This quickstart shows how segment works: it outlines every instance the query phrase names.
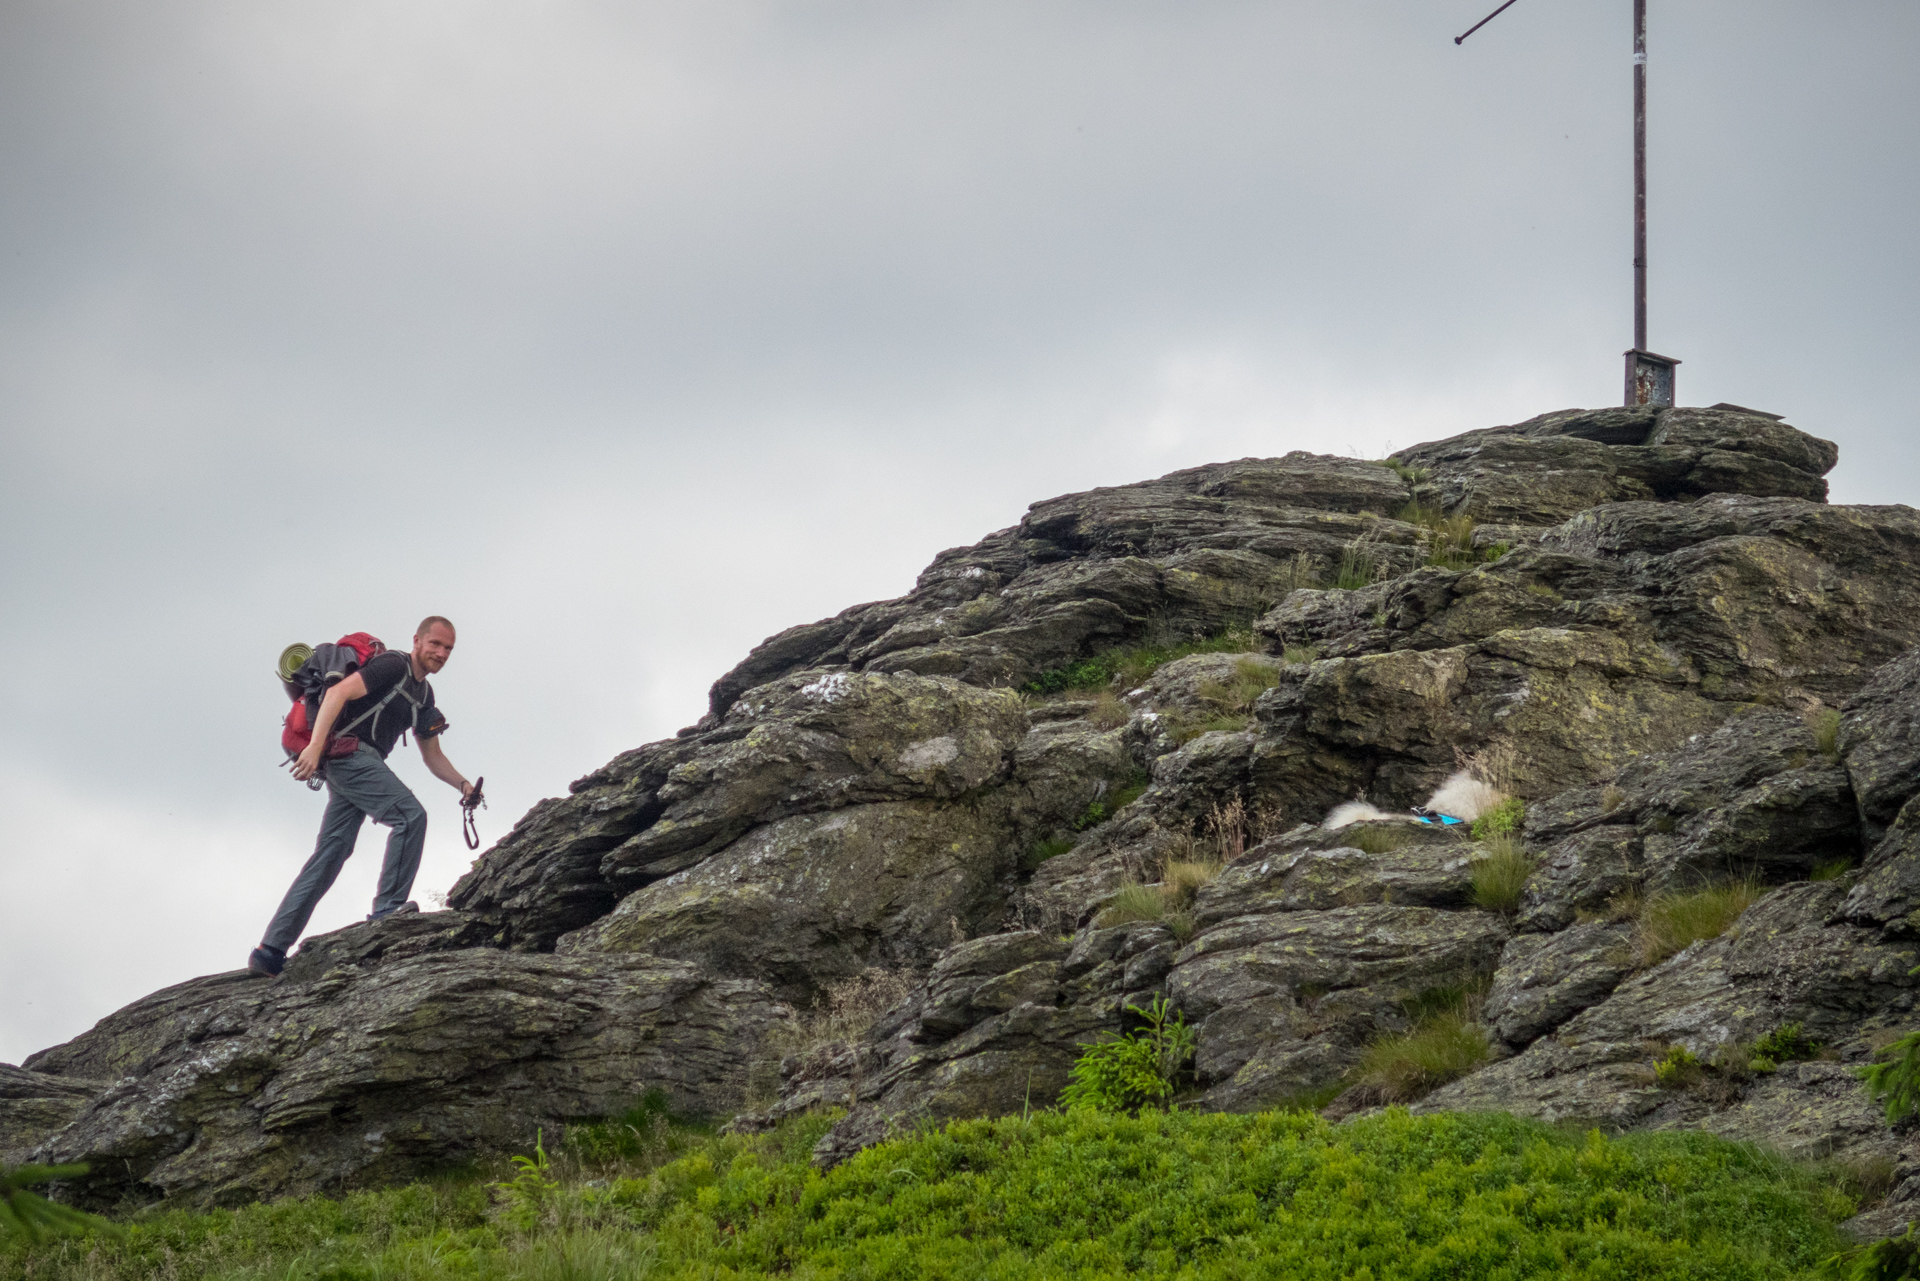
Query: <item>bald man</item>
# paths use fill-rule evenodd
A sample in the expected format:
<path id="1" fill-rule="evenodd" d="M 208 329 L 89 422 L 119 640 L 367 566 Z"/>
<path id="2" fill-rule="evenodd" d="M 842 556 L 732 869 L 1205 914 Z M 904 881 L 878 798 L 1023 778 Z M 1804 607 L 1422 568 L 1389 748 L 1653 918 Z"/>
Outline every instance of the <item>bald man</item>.
<path id="1" fill-rule="evenodd" d="M 402 734 L 411 731 L 423 761 L 435 777 L 458 789 L 465 800 L 472 786 L 444 755 L 439 738 L 448 724 L 437 708 L 428 676 L 442 670 L 455 646 L 455 628 L 446 618 L 431 615 L 419 624 L 410 653 L 387 651 L 368 660 L 361 668 L 327 689 L 314 719 L 311 743 L 292 764 L 295 779 L 324 778 L 330 796 L 314 852 L 285 896 L 262 941 L 248 959 L 249 972 L 276 977 L 319 902 L 354 849 L 364 818 L 391 828 L 370 921 L 419 908 L 407 900 L 422 857 L 427 821 L 425 809 L 385 761 Z M 335 726 L 360 740 L 352 754 L 330 757 L 325 752 Z"/>

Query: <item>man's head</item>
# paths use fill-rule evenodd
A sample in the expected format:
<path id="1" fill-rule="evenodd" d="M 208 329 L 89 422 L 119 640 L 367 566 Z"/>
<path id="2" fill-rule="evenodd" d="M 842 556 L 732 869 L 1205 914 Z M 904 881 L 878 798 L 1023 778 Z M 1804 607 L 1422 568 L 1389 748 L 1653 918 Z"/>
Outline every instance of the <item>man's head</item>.
<path id="1" fill-rule="evenodd" d="M 440 616 L 429 616 L 420 623 L 413 638 L 412 659 L 417 670 L 430 674 L 438 672 L 443 668 L 455 645 L 455 629 L 449 620 Z"/>

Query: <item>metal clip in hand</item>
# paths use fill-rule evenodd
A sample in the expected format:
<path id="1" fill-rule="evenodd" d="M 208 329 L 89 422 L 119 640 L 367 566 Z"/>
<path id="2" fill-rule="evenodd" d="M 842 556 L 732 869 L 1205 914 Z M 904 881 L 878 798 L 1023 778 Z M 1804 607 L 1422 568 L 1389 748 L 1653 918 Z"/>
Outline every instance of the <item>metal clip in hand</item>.
<path id="1" fill-rule="evenodd" d="M 483 794 L 484 776 L 474 782 L 462 800 L 463 818 L 462 836 L 469 850 L 478 850 L 479 840 L 475 818 L 475 810 L 486 806 Z"/>

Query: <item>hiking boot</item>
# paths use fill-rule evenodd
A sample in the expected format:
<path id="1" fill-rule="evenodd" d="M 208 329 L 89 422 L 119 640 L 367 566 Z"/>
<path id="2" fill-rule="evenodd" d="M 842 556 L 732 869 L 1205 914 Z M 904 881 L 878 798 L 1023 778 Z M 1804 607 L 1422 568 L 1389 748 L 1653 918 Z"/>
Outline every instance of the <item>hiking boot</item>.
<path id="1" fill-rule="evenodd" d="M 277 977 L 283 972 L 286 960 L 285 954 L 262 945 L 252 950 L 246 967 L 249 973 L 264 977 Z"/>
<path id="2" fill-rule="evenodd" d="M 416 901 L 409 901 L 386 911 L 372 913 L 366 919 L 369 923 L 385 919 L 390 916 L 411 913 L 419 913 L 420 909 Z"/>

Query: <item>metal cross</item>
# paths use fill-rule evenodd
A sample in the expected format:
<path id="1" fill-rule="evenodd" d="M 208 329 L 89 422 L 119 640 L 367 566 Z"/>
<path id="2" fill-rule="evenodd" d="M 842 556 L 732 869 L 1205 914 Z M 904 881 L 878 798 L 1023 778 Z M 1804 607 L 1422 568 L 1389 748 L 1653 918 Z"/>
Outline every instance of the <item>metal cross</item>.
<path id="1" fill-rule="evenodd" d="M 1646 0 L 1634 0 L 1634 272 L 1634 344 L 1626 354 L 1625 404 L 1673 405 L 1674 401 L 1675 370 L 1680 361 L 1647 350 L 1646 108 Z M 1457 45 L 1510 7 L 1517 0 L 1508 0 L 1454 41 Z"/>

